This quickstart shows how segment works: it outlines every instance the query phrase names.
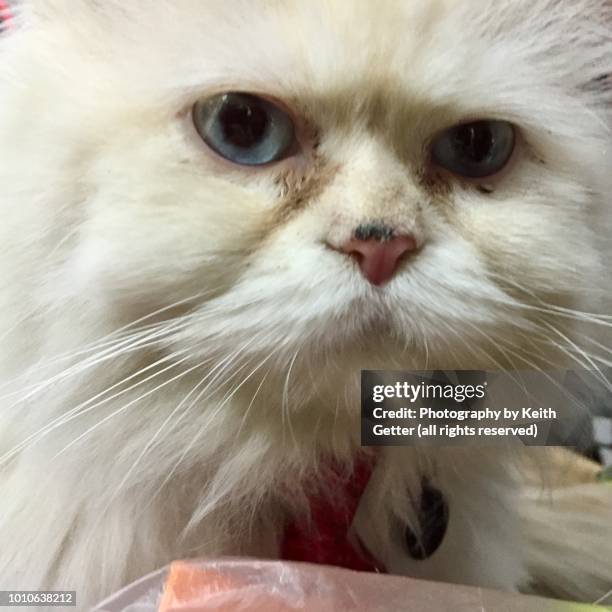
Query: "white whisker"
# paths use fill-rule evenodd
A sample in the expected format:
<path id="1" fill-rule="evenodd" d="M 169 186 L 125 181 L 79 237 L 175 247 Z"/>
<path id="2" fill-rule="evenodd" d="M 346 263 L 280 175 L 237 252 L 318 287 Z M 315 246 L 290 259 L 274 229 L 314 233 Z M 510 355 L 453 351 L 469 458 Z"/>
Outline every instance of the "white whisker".
<path id="1" fill-rule="evenodd" d="M 283 435 L 286 422 L 295 447 L 297 448 L 298 444 L 291 422 L 291 410 L 289 406 L 289 389 L 291 373 L 297 359 L 299 352 L 299 348 L 295 353 L 288 367 L 282 393 L 281 416 L 282 414 Z"/>
<path id="2" fill-rule="evenodd" d="M 123 413 L 129 408 L 138 402 L 190 373 L 199 367 L 199 364 L 189 368 L 176 376 L 141 395 L 108 415 L 97 423 L 78 436 L 50 459 L 54 460 L 64 454 L 79 442 L 101 426 L 119 414 Z M 163 373 L 187 360 L 187 358 L 169 366 L 160 372 L 157 373 L 153 376 L 157 376 Z"/>
<path id="3" fill-rule="evenodd" d="M 105 397 L 108 393 L 154 368 L 186 352 L 182 350 L 165 357 L 123 379 L 86 401 L 67 411 L 24 439 L 16 446 L 0 457 L 0 465 L 11 459 L 16 454 L 24 449 L 32 443 L 37 442 L 59 428 L 71 421 L 77 416 L 83 415 L 117 398 L 151 380 L 163 372 L 158 372 L 112 395 Z M 175 362 L 164 371 L 177 366 L 181 362 Z M 99 398 L 104 398 L 100 401 L 96 402 Z"/>
<path id="4" fill-rule="evenodd" d="M 101 514 L 103 516 L 110 507 L 132 475 L 136 470 L 145 456 L 153 447 L 158 439 L 167 427 L 174 417 L 187 402 L 190 398 L 206 380 L 205 376 L 194 386 L 168 415 L 161 425 L 144 447 L 113 493 L 109 498 L 104 510 Z M 198 367 L 204 367 L 210 360 L 201 361 Z M 185 412 L 188 412 L 191 407 L 190 405 Z"/>
<path id="5" fill-rule="evenodd" d="M 99 365 L 113 360 L 120 356 L 139 351 L 159 345 L 166 337 L 187 324 L 179 320 L 166 325 L 154 332 L 139 337 L 135 340 L 131 338 L 85 360 L 55 375 L 42 383 L 38 383 L 24 396 L 6 408 L 9 410 L 20 404 L 25 402 L 37 394 L 62 380 L 82 373 Z M 15 392 L 0 398 L 1 399 L 13 396 Z"/>

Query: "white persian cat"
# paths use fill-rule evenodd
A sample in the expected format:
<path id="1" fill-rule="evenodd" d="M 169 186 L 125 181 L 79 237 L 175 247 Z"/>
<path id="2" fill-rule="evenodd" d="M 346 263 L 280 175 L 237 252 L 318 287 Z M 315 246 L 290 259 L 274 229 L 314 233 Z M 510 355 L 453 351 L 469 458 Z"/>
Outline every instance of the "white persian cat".
<path id="1" fill-rule="evenodd" d="M 605 0 L 109 0 L 25 0 L 0 43 L 0 493 L 0 589 L 75 588 L 82 607 L 176 558 L 233 554 L 276 557 L 284 524 L 306 508 L 304 484 L 329 460 L 350 464 L 359 449 L 359 369 L 534 368 L 553 365 L 605 366 L 610 364 L 610 194 L 612 190 L 612 95 L 606 75 L 612 74 L 612 6 Z M 612 507 L 605 504 L 606 487 L 587 488 L 593 499 L 556 493 L 526 494 L 519 459 L 499 449 L 383 449 L 353 525 L 374 556 L 392 573 L 506 589 L 521 589 L 594 600 L 612 587 Z M 449 512 L 447 534 L 428 559 L 413 559 L 397 525 L 415 525 L 423 479 L 443 493 Z M 543 454 L 532 451 L 533 463 L 547 465 Z"/>

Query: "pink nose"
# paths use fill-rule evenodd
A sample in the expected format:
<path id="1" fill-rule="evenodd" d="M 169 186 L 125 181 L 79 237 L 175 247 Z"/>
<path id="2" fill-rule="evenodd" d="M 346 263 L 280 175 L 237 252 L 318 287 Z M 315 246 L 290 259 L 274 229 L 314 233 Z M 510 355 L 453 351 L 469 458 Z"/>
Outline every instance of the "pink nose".
<path id="1" fill-rule="evenodd" d="M 344 245 L 341 250 L 356 259 L 365 278 L 375 286 L 380 286 L 390 281 L 404 256 L 417 250 L 417 244 L 414 238 L 410 236 L 398 236 L 385 240 L 370 239 L 364 240 L 355 238 Z"/>

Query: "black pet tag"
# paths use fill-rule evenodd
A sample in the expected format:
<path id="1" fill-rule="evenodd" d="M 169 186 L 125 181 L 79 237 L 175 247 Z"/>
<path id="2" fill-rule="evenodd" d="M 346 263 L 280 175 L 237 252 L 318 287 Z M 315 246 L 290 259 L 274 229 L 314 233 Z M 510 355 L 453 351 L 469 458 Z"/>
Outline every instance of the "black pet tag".
<path id="1" fill-rule="evenodd" d="M 404 536 L 407 549 L 413 559 L 421 561 L 429 558 L 435 553 L 442 543 L 447 530 L 449 510 L 448 505 L 441 491 L 430 484 L 425 478 L 422 483 L 422 487 L 418 520 L 420 528 L 420 538 L 410 528 L 406 527 Z"/>

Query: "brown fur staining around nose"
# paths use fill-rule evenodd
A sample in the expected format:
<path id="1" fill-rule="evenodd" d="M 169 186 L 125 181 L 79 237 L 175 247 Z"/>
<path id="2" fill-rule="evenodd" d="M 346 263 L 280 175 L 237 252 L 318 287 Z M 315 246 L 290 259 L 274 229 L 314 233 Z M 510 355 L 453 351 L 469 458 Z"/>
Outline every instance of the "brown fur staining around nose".
<path id="1" fill-rule="evenodd" d="M 369 222 L 358 226 L 354 233 L 354 239 L 365 241 L 370 240 L 376 240 L 382 242 L 388 241 L 392 239 L 394 235 L 394 229 L 380 221 Z"/>

